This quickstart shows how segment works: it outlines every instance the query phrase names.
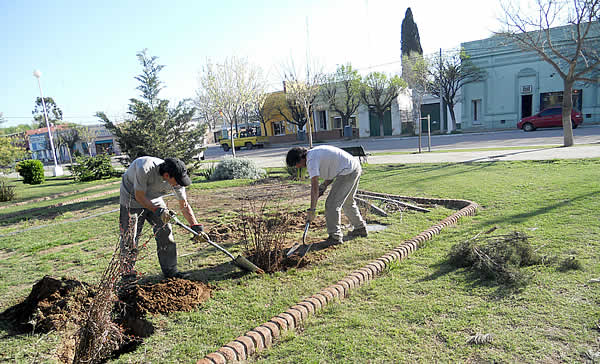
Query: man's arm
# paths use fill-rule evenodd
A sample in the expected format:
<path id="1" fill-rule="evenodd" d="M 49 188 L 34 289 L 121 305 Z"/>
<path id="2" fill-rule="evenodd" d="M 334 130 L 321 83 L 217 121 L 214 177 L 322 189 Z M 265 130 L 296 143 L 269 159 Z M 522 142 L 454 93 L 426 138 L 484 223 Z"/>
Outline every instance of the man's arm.
<path id="1" fill-rule="evenodd" d="M 135 190 L 135 200 L 143 207 L 149 210 L 154 212 L 155 211 L 160 207 L 155 205 L 147 198 L 145 191 L 138 190 Z"/>
<path id="2" fill-rule="evenodd" d="M 315 176 L 311 178 L 311 204 L 310 209 L 313 211 L 317 210 L 316 209 L 317 203 L 319 196 L 319 176 Z"/>
<path id="3" fill-rule="evenodd" d="M 187 200 L 183 199 L 184 200 L 179 200 L 179 205 L 181 209 L 184 216 L 190 225 L 197 225 L 198 223 L 196 219 L 193 211 L 191 207 L 192 206 L 187 203 Z"/>

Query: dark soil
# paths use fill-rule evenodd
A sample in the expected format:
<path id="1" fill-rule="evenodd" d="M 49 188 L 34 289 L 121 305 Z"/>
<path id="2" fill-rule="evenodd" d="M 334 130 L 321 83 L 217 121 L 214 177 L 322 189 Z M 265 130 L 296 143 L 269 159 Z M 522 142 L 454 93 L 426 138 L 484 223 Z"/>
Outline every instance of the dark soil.
<path id="1" fill-rule="evenodd" d="M 80 282 L 74 279 L 45 276 L 33 286 L 30 295 L 22 302 L 2 312 L 0 318 L 10 335 L 30 333 L 44 333 L 52 331 L 63 332 L 63 342 L 58 351 L 58 359 L 63 362 L 71 362 L 74 355 L 76 332 L 86 321 L 89 309 L 97 292 L 96 288 L 84 282 Z M 119 299 L 115 295 L 114 316 L 114 324 L 121 330 L 123 340 L 116 346 L 118 349 L 111 353 L 106 353 L 106 358 L 115 357 L 124 352 L 132 350 L 154 331 L 152 324 L 145 318 L 149 314 L 167 314 L 179 311 L 189 311 L 210 298 L 211 288 L 201 282 L 172 278 L 161 282 L 145 284 L 137 286 Z"/>

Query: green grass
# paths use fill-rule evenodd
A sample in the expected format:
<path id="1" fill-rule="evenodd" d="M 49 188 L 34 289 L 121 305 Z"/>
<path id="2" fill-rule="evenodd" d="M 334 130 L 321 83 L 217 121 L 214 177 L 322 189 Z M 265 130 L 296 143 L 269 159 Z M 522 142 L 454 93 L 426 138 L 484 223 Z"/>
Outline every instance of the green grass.
<path id="1" fill-rule="evenodd" d="M 480 204 L 481 208 L 476 216 L 461 219 L 457 225 L 444 230 L 407 259 L 392 265 L 377 279 L 351 293 L 350 297 L 313 316 L 300 333 L 287 333 L 279 344 L 261 354 L 257 361 L 267 363 L 338 362 L 585 362 L 584 351 L 598 352 L 598 286 L 587 281 L 600 277 L 598 258 L 600 231 L 598 216 L 600 209 L 600 159 L 584 160 L 497 162 L 460 164 L 370 165 L 365 167 L 360 189 L 412 196 L 468 199 Z M 193 245 L 182 231 L 175 231 L 180 254 L 194 253 L 179 260 L 180 269 L 206 280 L 215 287 L 212 298 L 193 312 L 151 317 L 157 331 L 132 353 L 125 354 L 112 362 L 174 362 L 191 363 L 286 309 L 291 305 L 340 279 L 454 212 L 437 206 L 429 213 L 406 212 L 377 220 L 390 224 L 388 229 L 364 239 L 357 239 L 329 252 L 325 258 L 309 267 L 265 276 L 243 275 L 227 263 L 229 258 L 209 247 Z M 38 230 L 0 239 L 0 311 L 23 299 L 43 274 L 70 275 L 89 283 L 97 282 L 118 241 L 117 212 L 76 223 L 57 224 Z M 533 278 L 527 286 L 517 290 L 484 280 L 468 270 L 454 268 L 447 263 L 450 247 L 496 225 L 498 234 L 516 230 L 526 233 L 536 252 L 560 262 L 573 256 L 580 264 L 577 269 L 560 270 L 560 265 L 550 263 L 524 268 Z M 4 337 L 0 341 L 0 360 L 15 362 L 51 362 L 60 338 L 57 333 Z M 248 184 L 252 181 L 198 182 L 192 185 L 190 193 L 219 193 L 225 188 Z M 149 276 L 160 277 L 154 244 L 152 240 L 136 267 Z M 467 338 L 477 333 L 494 335 L 492 343 L 481 345 L 467 344 Z M 98 204 L 92 201 L 89 213 L 102 208 L 108 209 L 117 203 Z M 194 206 L 197 215 L 202 222 L 202 206 Z M 67 210 L 55 219 L 69 219 Z M 323 231 L 311 230 L 308 234 L 323 235 Z M 231 244 L 230 249 L 237 254 L 239 247 Z M 230 209 L 223 209 L 222 216 L 228 215 Z M 25 221 L 7 227 L 21 226 Z"/>

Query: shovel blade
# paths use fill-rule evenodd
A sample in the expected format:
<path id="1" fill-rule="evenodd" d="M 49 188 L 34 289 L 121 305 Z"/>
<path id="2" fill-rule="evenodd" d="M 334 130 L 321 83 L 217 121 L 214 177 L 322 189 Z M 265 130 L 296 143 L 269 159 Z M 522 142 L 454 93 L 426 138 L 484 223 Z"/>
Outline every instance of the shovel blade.
<path id="1" fill-rule="evenodd" d="M 238 255 L 233 261 L 234 264 L 239 267 L 245 270 L 250 272 L 254 272 L 258 274 L 263 274 L 264 272 L 263 270 L 255 265 L 247 259 L 246 258 L 241 256 L 242 255 Z"/>
<path id="2" fill-rule="evenodd" d="M 286 254 L 287 258 L 288 257 L 295 253 L 297 250 L 301 245 L 298 243 L 296 243 L 290 248 Z"/>

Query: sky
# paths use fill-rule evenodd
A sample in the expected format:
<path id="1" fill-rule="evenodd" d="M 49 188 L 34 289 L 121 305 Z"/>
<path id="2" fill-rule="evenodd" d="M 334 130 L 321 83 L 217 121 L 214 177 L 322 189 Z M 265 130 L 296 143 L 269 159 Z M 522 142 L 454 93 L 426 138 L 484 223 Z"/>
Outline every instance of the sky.
<path id="1" fill-rule="evenodd" d="M 62 111 L 64 120 L 81 124 L 99 123 L 94 113 L 103 110 L 113 121 L 125 118 L 130 98 L 139 98 L 138 82 L 133 78 L 143 70 L 135 55 L 144 48 L 166 67 L 158 74 L 165 87 L 158 97 L 175 102 L 194 97 L 202 67 L 209 61 L 218 63 L 231 56 L 242 57 L 262 68 L 269 81 L 270 90 L 281 90 L 281 69 L 292 60 L 299 68 L 308 57 L 329 72 L 335 71 L 336 65 L 350 63 L 363 74 L 373 71 L 400 74 L 400 32 L 406 9 L 410 7 L 419 30 L 422 48 L 426 54 L 459 46 L 463 42 L 487 38 L 500 28 L 498 0 L 317 0 L 185 0 L 123 0 L 116 1 L 64 0 L 44 1 L 22 0 L 0 0 L 0 110 L 6 121 L 2 126 L 31 123 L 35 100 L 41 94 L 32 71 L 39 70 L 42 74 L 40 81 L 44 96 L 53 98 Z"/>

